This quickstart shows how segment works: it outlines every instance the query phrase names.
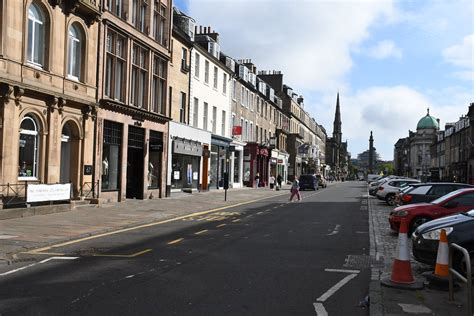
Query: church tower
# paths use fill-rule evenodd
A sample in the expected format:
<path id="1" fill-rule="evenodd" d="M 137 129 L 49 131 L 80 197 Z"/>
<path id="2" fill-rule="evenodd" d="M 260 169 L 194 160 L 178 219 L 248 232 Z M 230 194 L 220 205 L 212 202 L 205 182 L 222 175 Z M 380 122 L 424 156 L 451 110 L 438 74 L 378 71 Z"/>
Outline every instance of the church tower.
<path id="1" fill-rule="evenodd" d="M 333 125 L 333 137 L 336 143 L 336 144 L 340 146 L 342 141 L 342 126 L 340 110 L 339 95 L 339 91 L 337 94 L 336 108 L 335 117 Z"/>
<path id="2" fill-rule="evenodd" d="M 368 169 L 368 173 L 371 174 L 373 173 L 374 165 L 374 153 L 373 140 L 374 142 L 372 131 L 370 132 L 369 145 L 369 156 Z"/>

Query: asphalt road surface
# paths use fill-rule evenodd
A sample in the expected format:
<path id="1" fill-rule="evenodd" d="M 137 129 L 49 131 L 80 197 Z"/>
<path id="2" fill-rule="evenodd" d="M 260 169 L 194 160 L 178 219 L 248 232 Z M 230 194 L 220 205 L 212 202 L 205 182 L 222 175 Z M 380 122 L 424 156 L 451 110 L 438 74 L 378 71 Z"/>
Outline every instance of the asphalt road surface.
<path id="1" fill-rule="evenodd" d="M 359 306 L 367 294 L 370 276 L 368 218 L 367 210 L 362 205 L 361 199 L 365 186 L 356 182 L 343 182 L 315 192 L 305 191 L 301 202 L 288 202 L 289 191 L 282 192 L 281 196 L 206 214 L 191 216 L 78 241 L 55 248 L 46 248 L 33 255 L 36 261 L 28 261 L 0 274 L 0 315 L 286 315 L 369 315 L 368 309 Z"/>

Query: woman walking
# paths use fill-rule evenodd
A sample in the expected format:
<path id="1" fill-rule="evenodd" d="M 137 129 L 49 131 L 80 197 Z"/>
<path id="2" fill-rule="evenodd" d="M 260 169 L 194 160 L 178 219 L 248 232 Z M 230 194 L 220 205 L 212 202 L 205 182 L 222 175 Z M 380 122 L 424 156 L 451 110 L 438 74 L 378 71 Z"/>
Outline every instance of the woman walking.
<path id="1" fill-rule="evenodd" d="M 300 187 L 299 188 L 299 183 L 298 179 L 295 178 L 295 179 L 292 184 L 291 189 L 291 195 L 289 201 L 291 202 L 294 196 L 296 195 L 299 201 L 301 200 L 301 196 L 299 191 Z"/>

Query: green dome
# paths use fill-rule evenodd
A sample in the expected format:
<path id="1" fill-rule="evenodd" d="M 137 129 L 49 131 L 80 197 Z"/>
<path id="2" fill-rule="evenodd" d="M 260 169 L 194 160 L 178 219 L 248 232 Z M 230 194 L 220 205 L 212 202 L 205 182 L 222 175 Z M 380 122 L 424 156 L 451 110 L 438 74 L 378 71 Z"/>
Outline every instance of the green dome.
<path id="1" fill-rule="evenodd" d="M 420 129 L 439 129 L 439 125 L 437 120 L 433 117 L 429 115 L 429 109 L 427 115 L 420 119 L 417 125 L 417 130 Z"/>

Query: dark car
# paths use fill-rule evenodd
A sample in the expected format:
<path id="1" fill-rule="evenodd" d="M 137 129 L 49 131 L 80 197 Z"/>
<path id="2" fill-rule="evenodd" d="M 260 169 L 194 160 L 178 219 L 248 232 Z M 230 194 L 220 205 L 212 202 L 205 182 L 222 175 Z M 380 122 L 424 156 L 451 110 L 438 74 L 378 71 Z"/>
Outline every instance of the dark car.
<path id="1" fill-rule="evenodd" d="M 460 183 L 452 183 L 447 182 L 443 183 L 429 183 L 415 184 L 411 185 L 412 188 L 401 193 L 399 198 L 402 205 L 409 204 L 425 202 L 430 202 L 453 191 L 463 188 L 473 188 L 474 186 L 472 185 Z"/>
<path id="2" fill-rule="evenodd" d="M 466 188 L 454 191 L 428 203 L 421 203 L 404 205 L 397 207 L 392 211 L 390 212 L 389 221 L 391 229 L 398 232 L 400 227 L 400 223 L 403 218 L 405 218 L 409 225 L 409 231 L 412 232 L 419 226 L 424 223 L 438 218 L 456 214 L 456 213 L 468 211 L 474 208 L 474 188 Z"/>
<path id="3" fill-rule="evenodd" d="M 314 190 L 318 190 L 319 183 L 315 175 L 310 174 L 300 175 L 299 182 L 300 190 L 307 190 L 305 189 Z"/>
<path id="4" fill-rule="evenodd" d="M 472 263 L 474 255 L 474 210 L 469 211 L 431 221 L 420 226 L 415 230 L 412 236 L 412 249 L 414 258 L 420 262 L 431 265 L 435 265 L 437 256 L 439 236 L 442 228 L 446 230 L 449 243 L 455 243 L 467 249 L 470 255 Z M 454 267 L 459 271 L 464 272 L 466 267 L 463 256 L 459 253 L 456 253 L 453 258 L 454 260 Z"/>

